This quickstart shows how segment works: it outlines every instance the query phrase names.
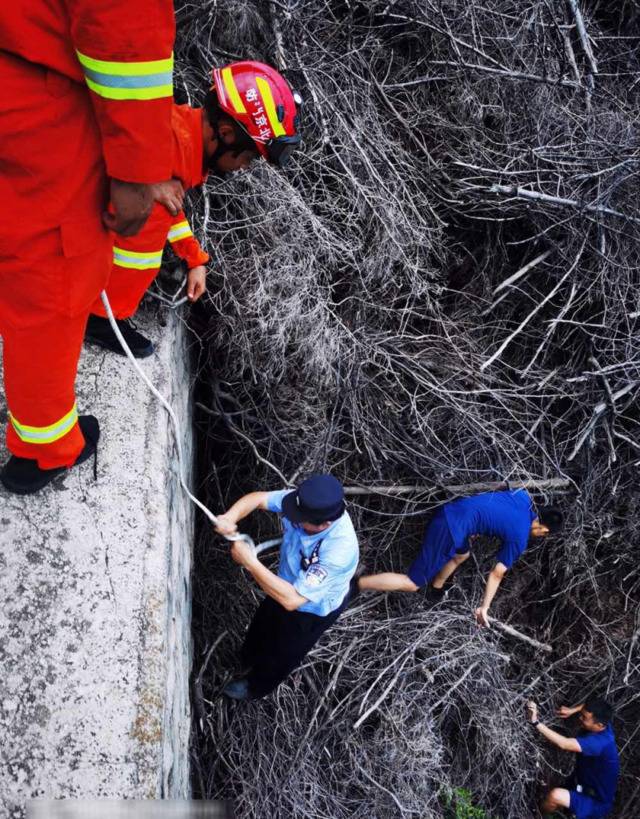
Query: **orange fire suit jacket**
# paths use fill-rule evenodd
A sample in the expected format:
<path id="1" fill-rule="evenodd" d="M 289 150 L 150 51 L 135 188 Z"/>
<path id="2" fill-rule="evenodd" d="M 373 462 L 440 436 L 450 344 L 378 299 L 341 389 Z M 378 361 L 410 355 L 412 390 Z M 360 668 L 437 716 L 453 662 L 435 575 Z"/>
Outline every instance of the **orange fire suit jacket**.
<path id="1" fill-rule="evenodd" d="M 0 16 L 0 49 L 51 70 L 89 88 L 102 139 L 102 146 L 108 176 L 126 181 L 148 183 L 169 178 L 172 165 L 170 115 L 173 96 L 172 75 L 175 25 L 172 0 L 19 0 L 7 0 Z"/>
<path id="2" fill-rule="evenodd" d="M 74 384 L 88 310 L 108 279 L 113 259 L 113 236 L 102 227 L 101 214 L 108 202 L 107 177 L 146 184 L 171 177 L 173 145 L 171 127 L 173 46 L 175 27 L 172 0 L 4 0 L 0 14 L 0 190 L 3 206 L 0 212 L 0 331 L 4 346 L 4 384 L 9 413 L 7 443 L 12 455 L 36 459 L 42 469 L 71 465 L 85 443 L 77 423 Z"/>
<path id="3" fill-rule="evenodd" d="M 160 268 L 165 244 L 168 240 L 175 254 L 186 262 L 188 269 L 205 264 L 209 261 L 209 255 L 204 251 L 195 237 L 183 211 L 173 218 L 162 205 L 156 203 L 146 224 L 137 235 L 130 237 L 117 237 L 113 248 L 113 268 L 105 291 L 116 319 L 125 319 L 134 315 L 144 294 L 155 278 Z M 185 190 L 203 184 L 208 174 L 203 169 L 202 109 L 194 109 L 187 105 L 173 105 L 171 121 L 173 138 L 173 166 L 171 175 L 181 181 Z M 91 307 L 91 312 L 104 317 L 106 312 L 99 297 Z"/>
<path id="4" fill-rule="evenodd" d="M 70 260 L 92 249 L 104 261 L 102 286 L 108 277 L 113 236 L 106 233 L 99 218 L 108 201 L 106 176 L 141 184 L 170 178 L 173 162 L 173 140 L 171 127 L 173 48 L 175 25 L 172 0 L 6 0 L 0 14 L 0 57 L 3 61 L 0 94 L 0 194 L 3 204 L 0 214 L 0 257 L 19 248 L 23 260 L 31 253 L 46 259 L 54 251 Z M 41 321 L 60 300 L 56 282 L 42 280 L 28 292 L 16 276 L 6 276 L 0 306 L 0 319 L 17 326 Z M 76 287 L 65 305 L 71 312 L 91 304 L 90 291 L 96 290 L 90 276 L 76 278 Z M 54 130 L 44 118 L 53 100 L 58 106 L 60 119 L 68 121 Z M 86 98 L 90 110 L 80 122 L 81 97 Z M 44 137 L 54 133 L 54 144 Z"/>

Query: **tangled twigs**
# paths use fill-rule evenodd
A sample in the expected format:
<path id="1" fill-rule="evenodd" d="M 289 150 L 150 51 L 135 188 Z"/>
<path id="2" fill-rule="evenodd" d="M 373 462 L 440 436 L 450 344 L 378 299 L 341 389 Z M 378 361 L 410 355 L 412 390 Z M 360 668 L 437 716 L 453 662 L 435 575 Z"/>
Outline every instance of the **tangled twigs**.
<path id="1" fill-rule="evenodd" d="M 443 789 L 467 788 L 488 815 L 514 819 L 535 815 L 536 786 L 554 780 L 561 761 L 535 743 L 522 726 L 522 696 L 533 696 L 551 715 L 554 705 L 599 690 L 619 708 L 616 729 L 624 750 L 617 817 L 633 817 L 640 752 L 633 733 L 640 718 L 638 647 L 640 418 L 636 403 L 640 375 L 639 54 L 640 13 L 636 4 L 436 0 L 277 0 L 198 0 L 178 7 L 177 88 L 182 100 L 201 101 L 213 65 L 238 56 L 278 64 L 306 101 L 302 111 L 304 146 L 285 173 L 262 164 L 231 179 L 215 179 L 191 201 L 193 226 L 215 255 L 208 300 L 191 322 L 198 339 L 198 408 L 202 491 L 211 506 L 222 509 L 244 491 L 287 485 L 314 470 L 330 469 L 356 491 L 348 497 L 366 569 L 406 571 L 418 550 L 428 512 L 453 489 L 491 487 L 513 477 L 528 479 L 536 502 L 560 502 L 568 517 L 564 536 L 530 548 L 507 575 L 492 611 L 497 620 L 553 649 L 553 653 L 497 629 L 478 630 L 472 619 L 495 548 L 490 542 L 475 550 L 447 603 L 426 611 L 419 595 L 359 599 L 273 699 L 236 709 L 218 696 L 259 596 L 203 528 L 197 548 L 195 617 L 200 656 L 205 657 L 215 635 L 228 630 L 201 678 L 202 723 L 194 721 L 194 749 L 203 797 L 235 797 L 245 818 L 443 816 Z M 276 527 L 256 517 L 252 534 L 260 541 L 277 536 Z"/>

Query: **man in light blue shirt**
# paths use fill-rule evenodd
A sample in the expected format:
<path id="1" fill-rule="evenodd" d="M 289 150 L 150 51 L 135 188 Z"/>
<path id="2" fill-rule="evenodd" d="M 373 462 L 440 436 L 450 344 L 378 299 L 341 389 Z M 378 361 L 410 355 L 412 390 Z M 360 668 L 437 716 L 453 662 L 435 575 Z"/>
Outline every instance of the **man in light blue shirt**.
<path id="1" fill-rule="evenodd" d="M 242 664 L 250 669 L 248 676 L 225 686 L 225 694 L 236 699 L 257 699 L 269 693 L 295 669 L 324 632 L 339 616 L 348 601 L 351 581 L 356 570 L 359 556 L 357 536 L 345 507 L 343 486 L 332 475 L 311 475 L 295 490 L 251 493 L 242 497 L 223 515 L 219 516 L 216 531 L 224 536 L 237 532 L 237 523 L 253 511 L 260 509 L 280 514 L 283 527 L 283 537 L 277 576 L 265 567 L 246 543 L 236 540 L 231 547 L 231 558 L 248 570 L 267 596 L 260 605 L 249 627 L 242 650 Z"/>

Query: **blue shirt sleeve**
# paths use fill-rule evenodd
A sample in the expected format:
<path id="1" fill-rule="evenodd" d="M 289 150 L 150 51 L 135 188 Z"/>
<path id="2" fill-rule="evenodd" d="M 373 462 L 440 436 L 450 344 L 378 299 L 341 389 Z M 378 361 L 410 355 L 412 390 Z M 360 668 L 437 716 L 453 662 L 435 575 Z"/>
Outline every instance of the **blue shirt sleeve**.
<path id="1" fill-rule="evenodd" d="M 269 492 L 267 496 L 267 510 L 276 513 L 282 513 L 282 504 L 283 498 L 293 490 L 284 489 L 286 490 L 280 490 Z"/>
<path id="2" fill-rule="evenodd" d="M 586 756 L 599 756 L 607 742 L 608 741 L 604 731 L 600 733 L 592 733 L 580 736 L 576 738 L 580 746 L 582 753 Z"/>
<path id="3" fill-rule="evenodd" d="M 496 556 L 496 561 L 505 565 L 507 569 L 510 569 L 527 547 L 527 541 L 522 542 L 514 541 L 505 541 Z"/>

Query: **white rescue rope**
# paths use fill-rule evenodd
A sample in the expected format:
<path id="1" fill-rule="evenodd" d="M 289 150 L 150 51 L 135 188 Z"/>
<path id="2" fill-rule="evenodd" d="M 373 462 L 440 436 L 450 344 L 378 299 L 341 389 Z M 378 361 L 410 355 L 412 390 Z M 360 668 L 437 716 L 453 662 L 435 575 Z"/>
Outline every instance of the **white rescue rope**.
<path id="1" fill-rule="evenodd" d="M 275 538 L 263 542 L 255 546 L 255 551 L 256 555 L 275 547 L 280 545 L 282 542 L 282 538 Z"/>
<path id="2" fill-rule="evenodd" d="M 213 524 L 217 525 L 217 516 L 194 496 L 189 489 L 184 476 L 184 461 L 182 447 L 182 431 L 176 415 L 172 407 L 164 397 L 156 388 L 142 369 L 127 344 L 118 326 L 105 291 L 101 291 L 100 296 L 111 326 L 126 355 L 133 365 L 136 371 L 152 393 L 161 403 L 168 413 L 173 425 L 178 457 L 178 475 L 181 486 L 190 501 L 200 509 Z M 256 547 L 252 538 L 248 534 L 238 533 L 233 535 L 223 535 L 227 540 L 232 541 L 240 540 L 248 544 L 257 554 L 276 544 L 276 541 L 268 541 Z"/>

